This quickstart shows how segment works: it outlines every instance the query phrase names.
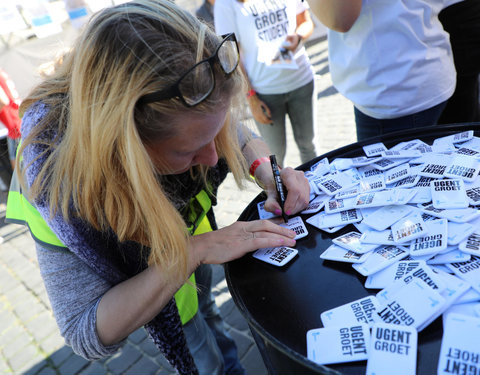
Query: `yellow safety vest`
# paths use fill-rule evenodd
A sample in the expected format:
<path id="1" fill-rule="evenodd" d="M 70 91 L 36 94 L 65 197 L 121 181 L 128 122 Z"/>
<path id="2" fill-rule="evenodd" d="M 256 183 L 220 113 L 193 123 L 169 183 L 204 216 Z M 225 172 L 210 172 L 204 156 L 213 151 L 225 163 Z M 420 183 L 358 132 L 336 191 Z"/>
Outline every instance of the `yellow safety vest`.
<path id="1" fill-rule="evenodd" d="M 47 249 L 60 250 L 68 250 L 53 232 L 37 210 L 24 196 L 21 192 L 17 174 L 14 171 L 13 175 L 7 203 L 6 222 L 26 225 L 35 241 Z M 211 200 L 205 190 L 201 190 L 190 202 L 188 216 L 192 225 L 189 229 L 192 235 L 196 235 L 212 231 L 210 223 L 207 217 L 207 213 L 211 208 Z M 198 299 L 195 281 L 195 275 L 193 274 L 189 277 L 189 282 L 184 284 L 177 292 L 174 296 L 181 320 L 182 324 L 186 323 L 195 315 L 198 310 Z"/>

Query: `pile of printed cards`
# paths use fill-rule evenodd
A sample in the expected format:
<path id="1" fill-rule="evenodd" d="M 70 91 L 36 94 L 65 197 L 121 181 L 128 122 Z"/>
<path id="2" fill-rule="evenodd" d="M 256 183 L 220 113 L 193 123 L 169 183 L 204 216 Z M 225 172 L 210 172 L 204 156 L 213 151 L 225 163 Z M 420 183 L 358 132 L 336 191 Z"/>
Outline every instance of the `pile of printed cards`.
<path id="1" fill-rule="evenodd" d="M 431 146 L 418 139 L 400 143 L 389 149 L 380 143 L 364 146 L 365 157 L 324 159 L 317 163 L 306 173 L 312 192 L 310 205 L 301 214 L 314 214 L 305 221 L 315 228 L 333 234 L 351 223 L 356 229 L 332 239 L 333 244 L 320 255 L 321 259 L 351 263 L 355 271 L 366 277 L 365 288 L 379 290 L 376 294 L 323 312 L 320 317 L 324 328 L 313 328 L 307 335 L 308 358 L 320 364 L 367 360 L 367 374 L 394 374 L 415 374 L 417 346 L 417 334 L 443 313 L 444 332 L 437 374 L 463 373 L 480 374 L 480 138 L 474 136 L 473 130 L 435 139 Z M 298 253 L 294 248 L 259 249 L 253 256 L 263 260 L 273 255 L 279 259 L 269 263 L 284 265 Z M 308 232 L 300 217 L 295 217 L 295 225 L 284 224 L 290 228 Z M 261 217 L 266 212 L 259 206 Z"/>

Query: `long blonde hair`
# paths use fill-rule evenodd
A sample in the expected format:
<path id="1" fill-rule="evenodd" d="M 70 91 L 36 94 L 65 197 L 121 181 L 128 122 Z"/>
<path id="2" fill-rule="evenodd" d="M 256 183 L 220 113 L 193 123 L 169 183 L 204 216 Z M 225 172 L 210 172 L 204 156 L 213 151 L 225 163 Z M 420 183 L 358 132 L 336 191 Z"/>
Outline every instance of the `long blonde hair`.
<path id="1" fill-rule="evenodd" d="M 244 161 L 237 140 L 235 111 L 241 100 L 239 94 L 244 90 L 244 79 L 239 69 L 228 78 L 219 70 L 215 72 L 216 86 L 209 98 L 195 108 L 187 108 L 176 98 L 146 105 L 137 105 L 138 100 L 144 95 L 167 87 L 174 83 L 185 70 L 200 60 L 211 55 L 221 39 L 191 14 L 167 0 L 140 0 L 105 9 L 94 17 L 52 75 L 34 89 L 22 104 L 21 112 L 40 100 L 49 107 L 49 112 L 23 142 L 20 152 L 30 144 L 40 142 L 42 132 L 53 127 L 58 137 L 46 142 L 48 157 L 35 181 L 28 189 L 29 198 L 34 199 L 45 194 L 54 213 L 58 208 L 67 219 L 71 213 L 71 205 L 73 201 L 74 214 L 85 220 L 98 230 L 113 229 L 120 241 L 133 240 L 151 249 L 149 263 L 160 264 L 174 276 L 187 277 L 188 235 L 183 219 L 163 192 L 155 169 L 144 145 L 150 141 L 175 134 L 174 120 L 177 114 L 189 111 L 200 115 L 217 111 L 219 107 L 230 108 L 226 123 L 215 139 L 218 155 L 225 158 L 238 183 L 247 175 Z M 199 168 L 200 174 L 205 178 L 206 168 Z"/>

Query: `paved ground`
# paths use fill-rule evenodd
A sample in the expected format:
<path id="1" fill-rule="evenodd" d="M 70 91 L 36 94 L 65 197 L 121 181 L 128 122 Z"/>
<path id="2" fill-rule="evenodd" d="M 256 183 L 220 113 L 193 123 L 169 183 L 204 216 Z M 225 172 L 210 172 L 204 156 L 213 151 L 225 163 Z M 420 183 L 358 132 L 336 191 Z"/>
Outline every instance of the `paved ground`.
<path id="1" fill-rule="evenodd" d="M 50 309 L 48 299 L 39 273 L 33 241 L 23 226 L 3 224 L 5 193 L 0 199 L 0 235 L 6 240 L 0 246 L 0 374 L 169 374 L 173 373 L 157 350 L 147 337 L 142 328 L 130 335 L 123 350 L 111 358 L 95 362 L 89 362 L 73 353 L 60 336 Z M 316 144 L 318 155 L 355 141 L 353 113 L 351 104 L 337 93 L 331 84 L 327 59 L 327 44 L 325 40 L 319 39 L 307 43 L 309 53 L 316 72 L 316 88 L 318 97 L 316 109 Z M 214 294 L 229 331 L 237 343 L 241 360 L 249 375 L 262 375 L 267 373 L 246 322 L 230 297 L 221 266 L 214 266 Z M 48 42 L 58 46 L 71 40 L 72 32 L 67 31 L 61 40 L 18 42 L 14 49 L 0 51 L 0 63 L 6 63 L 5 70 L 23 69 L 23 73 L 15 71 L 22 90 L 36 78 L 31 66 L 37 55 L 29 53 Z M 240 192 L 230 177 L 219 190 L 219 206 L 215 209 L 219 226 L 225 226 L 235 221 L 246 206 L 260 191 L 251 183 L 246 190 Z M 295 166 L 300 164 L 299 154 L 289 129 L 286 165 Z M 18 66 L 13 62 L 30 60 L 27 64 Z"/>

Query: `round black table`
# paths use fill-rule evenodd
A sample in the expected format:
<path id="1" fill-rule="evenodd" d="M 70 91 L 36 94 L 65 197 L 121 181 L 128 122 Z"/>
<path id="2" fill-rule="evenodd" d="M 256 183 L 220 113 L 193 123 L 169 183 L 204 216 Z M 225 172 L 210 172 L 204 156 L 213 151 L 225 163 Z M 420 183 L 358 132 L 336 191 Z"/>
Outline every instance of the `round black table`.
<path id="1" fill-rule="evenodd" d="M 365 374 L 366 361 L 339 364 L 324 366 L 318 365 L 307 359 L 306 334 L 308 330 L 323 327 L 319 315 L 325 311 L 377 292 L 379 290 L 368 290 L 364 288 L 365 278 L 355 271 L 349 263 L 336 262 L 320 259 L 320 254 L 331 245 L 331 239 L 355 229 L 351 224 L 334 234 L 326 233 L 306 224 L 309 232 L 308 236 L 297 241 L 298 255 L 284 267 L 277 267 L 255 259 L 249 254 L 225 265 L 226 280 L 233 299 L 240 311 L 247 321 L 270 374 L 300 375 L 313 374 Z M 338 157 L 352 158 L 365 155 L 361 146 L 382 141 L 388 149 L 402 141 L 420 139 L 429 144 L 436 138 L 474 129 L 476 136 L 480 136 L 480 123 L 428 127 L 404 132 L 397 132 L 349 145 L 323 155 L 297 168 L 303 170 L 308 170 L 312 164 L 326 157 L 331 161 Z M 436 375 L 442 335 L 442 322 L 440 317 L 418 334 L 417 375 Z M 262 192 L 245 209 L 239 219 L 245 221 L 258 219 L 257 204 L 267 197 Z M 304 222 L 311 215 L 302 215 Z"/>

